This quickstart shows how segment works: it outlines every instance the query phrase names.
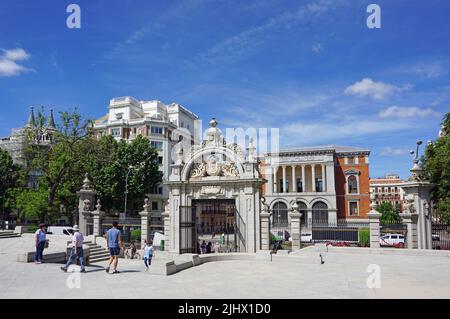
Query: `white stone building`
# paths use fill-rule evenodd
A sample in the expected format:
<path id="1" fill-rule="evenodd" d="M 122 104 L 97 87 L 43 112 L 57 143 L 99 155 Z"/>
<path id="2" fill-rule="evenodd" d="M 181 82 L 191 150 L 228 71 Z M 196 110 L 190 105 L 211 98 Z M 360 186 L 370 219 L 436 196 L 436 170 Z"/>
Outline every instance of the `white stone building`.
<path id="1" fill-rule="evenodd" d="M 151 143 L 158 151 L 160 168 L 163 173 L 163 180 L 167 180 L 169 175 L 170 161 L 172 148 L 179 140 L 180 135 L 189 136 L 194 144 L 196 133 L 194 128 L 199 117 L 188 109 L 179 104 L 175 103 L 168 105 L 156 100 L 146 101 L 139 101 L 132 97 L 112 98 L 108 107 L 109 111 L 105 116 L 97 120 L 94 125 L 94 131 L 98 139 L 104 135 L 112 135 L 118 140 L 124 140 L 130 142 L 139 135 L 149 138 Z M 160 225 L 164 202 L 169 196 L 167 187 L 162 184 L 149 195 L 154 219 L 154 221 Z"/>
<path id="2" fill-rule="evenodd" d="M 402 188 L 402 184 L 406 182 L 399 178 L 399 174 L 388 174 L 383 178 L 374 178 L 370 179 L 370 193 L 375 195 L 375 201 L 377 205 L 383 203 L 390 202 L 394 208 L 398 206 L 402 209 L 403 205 L 404 197 L 404 191 Z"/>

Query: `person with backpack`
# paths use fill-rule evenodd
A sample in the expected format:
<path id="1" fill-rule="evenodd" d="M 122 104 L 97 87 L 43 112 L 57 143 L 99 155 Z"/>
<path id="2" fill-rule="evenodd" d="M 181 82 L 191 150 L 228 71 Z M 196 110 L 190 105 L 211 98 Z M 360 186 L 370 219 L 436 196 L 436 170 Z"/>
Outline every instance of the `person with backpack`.
<path id="1" fill-rule="evenodd" d="M 83 247 L 84 237 L 80 231 L 79 230 L 78 225 L 74 225 L 73 228 L 74 233 L 72 238 L 72 242 L 73 246 L 70 253 L 69 257 L 65 266 L 61 267 L 61 271 L 67 272 L 68 267 L 78 258 L 80 262 L 81 270 L 80 272 L 84 273 L 85 272 L 84 257 Z"/>
<path id="2" fill-rule="evenodd" d="M 39 227 L 35 233 L 35 245 L 36 249 L 35 256 L 34 260 L 36 264 L 41 264 L 43 260 L 43 252 L 45 247 L 46 241 L 46 225 L 41 223 Z"/>
<path id="3" fill-rule="evenodd" d="M 150 264 L 151 266 L 151 261 L 153 257 L 154 253 L 154 249 L 152 245 L 152 242 L 148 243 L 149 242 L 145 241 L 144 252 L 144 263 L 146 267 L 146 271 L 148 271 Z"/>

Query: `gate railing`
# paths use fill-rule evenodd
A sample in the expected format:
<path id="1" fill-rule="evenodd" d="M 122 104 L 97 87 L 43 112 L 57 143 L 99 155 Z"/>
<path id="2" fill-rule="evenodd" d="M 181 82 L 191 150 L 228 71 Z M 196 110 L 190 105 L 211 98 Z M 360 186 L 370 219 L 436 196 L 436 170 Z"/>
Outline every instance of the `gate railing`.
<path id="1" fill-rule="evenodd" d="M 198 249 L 197 246 L 198 244 L 196 232 L 196 228 L 195 207 L 189 206 L 179 206 L 180 212 L 180 254 L 187 253 L 198 253 Z"/>
<path id="2" fill-rule="evenodd" d="M 450 225 L 445 223 L 436 222 L 432 222 L 432 247 L 433 249 L 444 250 L 450 250 Z"/>
<path id="3" fill-rule="evenodd" d="M 239 243 L 235 238 L 235 251 L 240 253 L 241 249 L 241 244 L 243 247 L 242 251 L 246 252 L 246 224 L 240 215 L 237 209 L 235 209 L 235 224 L 234 231 L 235 237 L 239 238 Z"/>

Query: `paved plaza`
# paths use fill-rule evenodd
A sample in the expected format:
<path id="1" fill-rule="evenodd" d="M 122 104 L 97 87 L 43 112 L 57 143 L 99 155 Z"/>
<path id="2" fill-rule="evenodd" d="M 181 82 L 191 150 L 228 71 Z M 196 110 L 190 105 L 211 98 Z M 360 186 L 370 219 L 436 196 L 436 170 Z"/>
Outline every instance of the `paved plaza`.
<path id="1" fill-rule="evenodd" d="M 23 248 L 28 237 L 0 240 L 0 298 L 168 298 L 293 298 L 297 299 L 312 298 L 450 298 L 450 258 L 443 256 L 378 255 L 335 252 L 327 252 L 322 249 L 308 249 L 303 252 L 270 261 L 249 261 L 237 260 L 206 263 L 180 272 L 170 276 L 153 275 L 144 271 L 143 263 L 138 260 L 120 260 L 119 268 L 120 274 L 106 274 L 104 270 L 105 262 L 89 266 L 85 274 L 76 274 L 80 279 L 80 288 L 68 288 L 75 286 L 77 281 L 71 277 L 74 273 L 63 273 L 59 268 L 61 264 L 48 264 L 20 263 L 15 261 L 16 256 L 14 250 Z M 368 276 L 367 267 L 372 264 L 378 265 L 381 272 L 380 288 L 368 288 L 366 282 Z M 319 252 L 322 252 L 325 263 L 320 263 Z"/>

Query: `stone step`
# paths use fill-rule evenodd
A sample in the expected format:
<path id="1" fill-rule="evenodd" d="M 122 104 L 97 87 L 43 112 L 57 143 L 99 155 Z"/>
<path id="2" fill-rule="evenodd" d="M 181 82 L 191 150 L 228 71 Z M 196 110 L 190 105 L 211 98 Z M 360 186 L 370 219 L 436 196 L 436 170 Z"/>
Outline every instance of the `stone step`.
<path id="1" fill-rule="evenodd" d="M 89 262 L 92 263 L 100 262 L 104 261 L 108 261 L 109 259 L 109 257 L 93 257 L 92 259 L 91 257 Z"/>
<path id="2" fill-rule="evenodd" d="M 21 235 L 16 233 L 10 232 L 12 233 L 0 233 L 0 238 L 14 238 L 21 237 Z"/>

